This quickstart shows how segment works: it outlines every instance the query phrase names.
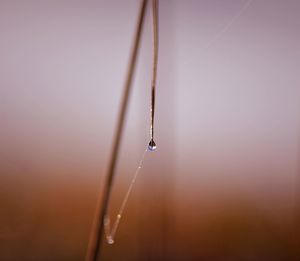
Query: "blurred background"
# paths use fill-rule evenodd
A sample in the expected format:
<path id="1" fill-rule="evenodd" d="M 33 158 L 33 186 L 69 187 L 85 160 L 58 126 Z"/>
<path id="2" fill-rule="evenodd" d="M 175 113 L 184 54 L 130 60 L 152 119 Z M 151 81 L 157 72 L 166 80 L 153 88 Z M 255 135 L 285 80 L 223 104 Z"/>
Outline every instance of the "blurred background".
<path id="1" fill-rule="evenodd" d="M 299 74 L 300 62 L 300 2 L 296 0 L 252 0 L 160 0 L 159 5 L 160 40 L 155 127 L 158 149 L 153 153 L 148 153 L 130 198 L 113 245 L 103 242 L 101 256 L 103 260 L 300 260 L 300 78 Z M 140 2 L 136 0 L 65 1 L 8 1 L 0 0 L 0 260 L 84 260 L 98 195 L 102 190 L 109 159 L 119 106 Z M 152 26 L 151 13 L 148 9 L 112 196 L 109 213 L 114 218 L 149 139 L 149 117 L 152 47 Z"/>

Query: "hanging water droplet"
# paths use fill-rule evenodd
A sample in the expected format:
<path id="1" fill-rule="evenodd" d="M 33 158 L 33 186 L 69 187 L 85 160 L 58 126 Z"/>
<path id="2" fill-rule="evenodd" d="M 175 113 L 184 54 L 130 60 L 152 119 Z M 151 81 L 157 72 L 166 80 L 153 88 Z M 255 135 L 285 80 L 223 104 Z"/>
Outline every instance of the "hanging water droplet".
<path id="1" fill-rule="evenodd" d="M 148 150 L 152 151 L 156 150 L 157 147 L 153 139 L 151 139 L 148 145 Z"/>
<path id="2" fill-rule="evenodd" d="M 108 244 L 113 244 L 114 242 L 113 238 L 110 236 L 108 236 L 107 239 Z"/>

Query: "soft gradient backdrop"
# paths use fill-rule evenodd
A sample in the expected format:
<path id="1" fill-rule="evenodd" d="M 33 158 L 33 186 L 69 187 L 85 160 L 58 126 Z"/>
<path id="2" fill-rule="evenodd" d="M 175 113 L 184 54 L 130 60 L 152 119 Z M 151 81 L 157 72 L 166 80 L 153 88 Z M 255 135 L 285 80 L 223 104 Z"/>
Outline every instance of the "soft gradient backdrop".
<path id="1" fill-rule="evenodd" d="M 147 155 L 120 225 L 114 245 L 103 244 L 102 260 L 165 260 L 169 261 L 204 260 L 300 260 L 299 232 L 300 176 L 300 2 L 296 0 L 193 0 L 160 0 L 160 41 L 156 112 L 156 133 L 157 151 Z M 138 0 L 48 1 L 0 1 L 0 260 L 52 260 L 84 260 L 98 193 L 101 192 L 108 161 L 139 5 Z M 152 47 L 151 14 L 148 8 L 143 37 L 110 208 L 114 217 L 149 138 L 149 115 Z"/>

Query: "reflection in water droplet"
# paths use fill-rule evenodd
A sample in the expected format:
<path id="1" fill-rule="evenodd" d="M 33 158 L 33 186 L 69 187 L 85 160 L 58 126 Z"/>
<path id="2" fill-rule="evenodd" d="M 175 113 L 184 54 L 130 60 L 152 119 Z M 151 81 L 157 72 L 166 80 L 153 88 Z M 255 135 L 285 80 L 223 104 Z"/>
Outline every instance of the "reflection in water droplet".
<path id="1" fill-rule="evenodd" d="M 148 145 L 148 150 L 152 151 L 156 150 L 157 147 L 153 139 L 151 139 Z"/>
<path id="2" fill-rule="evenodd" d="M 108 236 L 107 239 L 108 244 L 113 244 L 114 242 L 114 241 L 111 236 Z"/>

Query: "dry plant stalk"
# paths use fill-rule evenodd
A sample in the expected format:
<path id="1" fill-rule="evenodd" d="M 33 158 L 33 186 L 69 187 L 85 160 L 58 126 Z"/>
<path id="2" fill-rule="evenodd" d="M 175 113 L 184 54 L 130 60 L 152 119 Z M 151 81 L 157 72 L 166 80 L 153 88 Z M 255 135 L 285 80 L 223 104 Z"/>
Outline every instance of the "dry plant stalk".
<path id="1" fill-rule="evenodd" d="M 140 44 L 145 15 L 146 8 L 148 0 L 141 0 L 141 3 L 138 20 L 134 37 L 134 41 L 129 64 L 125 83 L 124 87 L 124 91 L 121 103 L 121 106 L 118 118 L 116 131 L 113 144 L 108 170 L 105 182 L 103 196 L 99 198 L 97 203 L 95 216 L 92 229 L 89 243 L 86 257 L 85 261 L 97 261 L 100 255 L 101 244 L 104 231 L 104 220 L 107 209 L 115 173 L 116 162 L 117 162 L 122 135 L 124 124 L 127 108 L 129 97 L 132 85 L 132 81 L 136 65 L 137 57 Z"/>

